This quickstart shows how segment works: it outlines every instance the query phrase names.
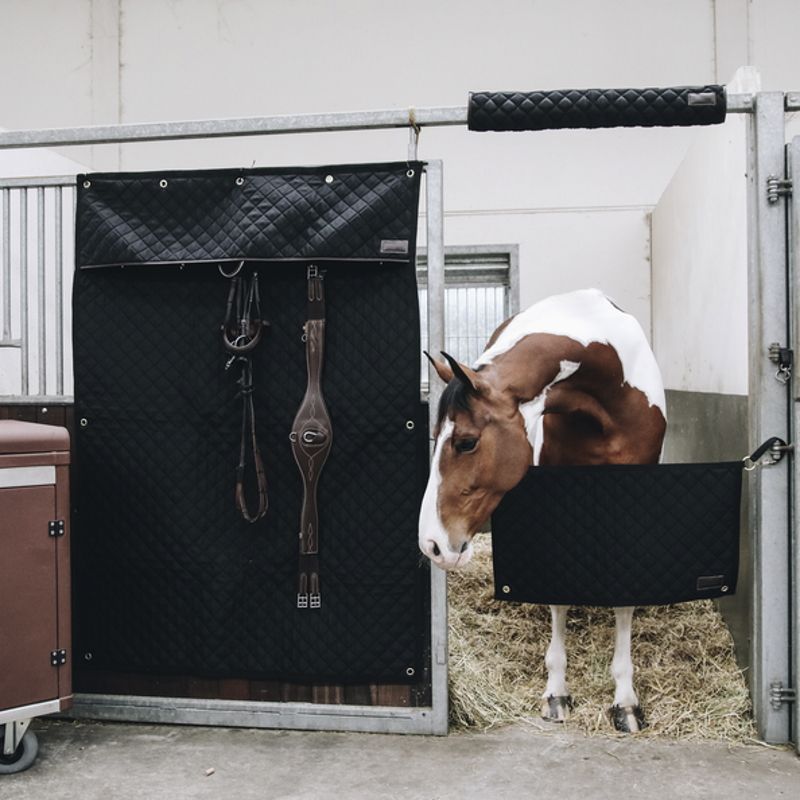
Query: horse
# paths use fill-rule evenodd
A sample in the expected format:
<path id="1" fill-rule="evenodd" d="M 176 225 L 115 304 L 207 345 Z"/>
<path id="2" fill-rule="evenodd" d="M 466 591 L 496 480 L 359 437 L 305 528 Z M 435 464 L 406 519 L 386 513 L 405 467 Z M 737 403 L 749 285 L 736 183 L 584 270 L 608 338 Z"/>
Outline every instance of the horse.
<path id="1" fill-rule="evenodd" d="M 472 369 L 442 351 L 443 362 L 425 353 L 445 385 L 439 404 L 430 474 L 419 515 L 419 547 L 432 563 L 446 571 L 464 567 L 472 557 L 472 541 L 507 491 L 519 483 L 531 465 L 649 464 L 659 462 L 666 426 L 666 403 L 660 371 L 640 324 L 597 289 L 586 289 L 546 298 L 500 324 Z M 617 731 L 638 732 L 644 725 L 644 716 L 634 689 L 631 645 L 632 607 L 619 607 L 615 609 L 615 648 L 610 670 L 615 683 L 614 701 L 608 712 Z M 573 707 L 566 680 L 565 632 L 568 606 L 551 606 L 551 638 L 546 654 L 547 683 L 542 696 L 542 718 L 563 723 Z M 531 535 L 535 535 L 535 520 L 531 520 Z"/>

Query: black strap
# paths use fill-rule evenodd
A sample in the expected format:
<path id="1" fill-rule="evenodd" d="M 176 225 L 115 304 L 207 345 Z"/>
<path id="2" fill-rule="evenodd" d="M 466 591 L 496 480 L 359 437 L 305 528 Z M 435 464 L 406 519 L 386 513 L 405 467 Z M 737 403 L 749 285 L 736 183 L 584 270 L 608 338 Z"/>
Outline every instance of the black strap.
<path id="1" fill-rule="evenodd" d="M 269 324 L 261 318 L 260 297 L 258 286 L 258 275 L 255 271 L 248 281 L 241 273 L 243 262 L 231 278 L 231 284 L 227 298 L 225 319 L 221 327 L 225 348 L 232 353 L 226 364 L 226 371 L 236 363 L 241 364 L 241 373 L 238 380 L 239 394 L 242 400 L 241 431 L 239 461 L 236 468 L 235 505 L 244 519 L 250 523 L 255 523 L 265 515 L 268 509 L 268 492 L 266 475 L 257 439 L 253 379 L 252 352 L 261 339 L 264 330 Z M 250 451 L 257 487 L 258 501 L 256 511 L 251 513 L 245 492 L 245 474 L 248 461 L 248 450 Z"/>
<path id="2" fill-rule="evenodd" d="M 776 436 L 772 436 L 763 443 L 750 455 L 743 460 L 745 466 L 750 465 L 755 465 L 769 450 L 774 452 L 773 448 L 777 449 L 780 455 L 776 460 L 780 460 L 783 454 L 793 447 L 787 444 L 784 440 Z M 775 448 L 776 444 L 779 447 Z"/>

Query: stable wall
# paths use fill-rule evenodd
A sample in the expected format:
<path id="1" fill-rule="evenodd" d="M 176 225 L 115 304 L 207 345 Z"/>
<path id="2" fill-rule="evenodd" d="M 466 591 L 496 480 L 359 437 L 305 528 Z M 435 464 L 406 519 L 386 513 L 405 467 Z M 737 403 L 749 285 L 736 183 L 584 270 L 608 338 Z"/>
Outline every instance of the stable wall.
<path id="1" fill-rule="evenodd" d="M 748 421 L 747 170 L 746 127 L 750 121 L 743 115 L 731 115 L 723 126 L 701 130 L 652 214 L 652 275 L 653 345 L 667 388 L 668 426 L 663 460 L 670 462 L 690 462 L 740 460 L 748 451 Z M 752 561 L 749 532 L 745 530 L 741 538 L 740 571 L 737 594 L 719 602 L 736 642 L 738 664 L 745 668 L 750 662 L 750 639 L 752 627 Z"/>

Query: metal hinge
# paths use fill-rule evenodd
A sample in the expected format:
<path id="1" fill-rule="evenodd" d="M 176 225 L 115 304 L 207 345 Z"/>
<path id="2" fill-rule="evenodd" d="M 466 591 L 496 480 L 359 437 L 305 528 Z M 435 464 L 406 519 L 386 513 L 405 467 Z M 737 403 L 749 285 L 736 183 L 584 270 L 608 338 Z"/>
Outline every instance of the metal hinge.
<path id="1" fill-rule="evenodd" d="M 774 681 L 770 683 L 769 693 L 771 706 L 775 711 L 780 711 L 783 704 L 796 702 L 797 698 L 797 693 L 795 689 L 790 687 L 785 687 L 781 681 Z"/>
<path id="2" fill-rule="evenodd" d="M 54 537 L 63 536 L 65 533 L 65 520 L 53 520 L 48 522 L 48 532 L 49 536 Z"/>
<path id="3" fill-rule="evenodd" d="M 51 665 L 56 667 L 65 665 L 67 660 L 67 653 L 66 649 L 60 649 L 58 650 L 51 651 L 50 656 Z"/>
<path id="4" fill-rule="evenodd" d="M 769 359 L 779 367 L 775 377 L 782 383 L 786 383 L 790 380 L 793 366 L 793 349 L 785 347 L 776 342 L 769 345 Z"/>
<path id="5" fill-rule="evenodd" d="M 791 196 L 793 185 L 791 179 L 785 179 L 772 175 L 767 177 L 767 199 L 770 204 L 778 203 L 780 196 Z"/>

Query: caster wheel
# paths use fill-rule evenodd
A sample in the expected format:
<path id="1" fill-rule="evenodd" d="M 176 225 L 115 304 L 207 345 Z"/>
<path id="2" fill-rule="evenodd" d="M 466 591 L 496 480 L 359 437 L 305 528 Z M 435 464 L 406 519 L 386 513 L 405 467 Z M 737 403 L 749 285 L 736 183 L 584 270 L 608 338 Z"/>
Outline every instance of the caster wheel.
<path id="1" fill-rule="evenodd" d="M 32 731 L 28 730 L 23 737 L 14 753 L 10 755 L 5 755 L 0 752 L 0 775 L 20 772 L 29 768 L 34 762 L 38 753 L 38 740 L 36 736 Z M 0 734 L 4 733 L 4 727 L 0 729 Z M 0 742 L 1 744 L 4 736 L 0 735 Z"/>

